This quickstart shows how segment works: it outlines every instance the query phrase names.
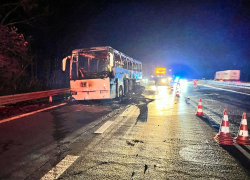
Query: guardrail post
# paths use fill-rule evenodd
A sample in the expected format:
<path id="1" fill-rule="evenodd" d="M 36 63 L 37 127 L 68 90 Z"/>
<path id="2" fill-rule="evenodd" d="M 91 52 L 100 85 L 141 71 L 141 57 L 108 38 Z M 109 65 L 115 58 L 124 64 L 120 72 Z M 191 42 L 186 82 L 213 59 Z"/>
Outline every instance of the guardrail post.
<path id="1" fill-rule="evenodd" d="M 52 101 L 52 96 L 50 94 L 49 99 L 50 104 Z"/>

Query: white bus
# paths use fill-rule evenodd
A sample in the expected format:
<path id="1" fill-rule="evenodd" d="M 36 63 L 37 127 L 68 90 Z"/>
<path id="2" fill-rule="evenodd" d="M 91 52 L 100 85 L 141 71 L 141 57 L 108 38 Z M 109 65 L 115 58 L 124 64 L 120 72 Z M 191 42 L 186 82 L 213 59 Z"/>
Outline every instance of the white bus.
<path id="1" fill-rule="evenodd" d="M 108 46 L 103 47 L 97 47 L 78 49 L 72 51 L 72 55 L 67 57 L 63 59 L 62 64 L 62 70 L 65 71 L 66 69 L 66 61 L 70 60 L 69 67 L 70 85 L 71 95 L 74 100 L 83 100 L 106 99 L 121 98 L 125 94 L 134 90 L 136 84 L 140 84 L 142 79 L 142 63 Z"/>

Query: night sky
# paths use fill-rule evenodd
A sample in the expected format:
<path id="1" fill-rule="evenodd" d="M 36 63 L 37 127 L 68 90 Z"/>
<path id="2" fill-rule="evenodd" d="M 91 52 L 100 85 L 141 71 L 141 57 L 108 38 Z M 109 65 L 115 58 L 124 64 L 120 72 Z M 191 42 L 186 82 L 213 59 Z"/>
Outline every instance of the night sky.
<path id="1" fill-rule="evenodd" d="M 59 64 L 64 57 L 70 54 L 73 49 L 100 46 L 110 46 L 142 62 L 144 66 L 144 75 L 151 75 L 155 67 L 165 67 L 172 70 L 173 74 L 189 78 L 214 78 L 215 71 L 224 70 L 241 70 L 241 79 L 244 80 L 250 79 L 248 72 L 250 65 L 250 1 L 210 0 L 184 1 L 179 0 L 167 1 L 96 1 L 90 0 L 86 1 L 82 0 L 62 1 L 58 0 L 52 1 L 41 1 L 43 6 L 48 6 L 49 15 L 30 29 L 33 39 L 33 47 L 40 62 L 43 58 L 57 59 L 54 63 Z"/>
<path id="2" fill-rule="evenodd" d="M 161 66 L 166 68 L 173 69 L 173 73 L 190 78 L 213 78 L 216 70 L 241 69 L 244 77 L 249 66 L 250 24 L 250 1 L 190 1 L 178 1 L 160 2 L 143 2 L 129 1 L 108 3 L 102 12 L 88 22 L 88 26 L 79 37 L 78 42 L 75 44 L 78 48 L 96 46 L 104 46 L 108 45 L 144 63 L 147 67 L 150 66 L 152 72 L 154 68 Z M 145 72 L 145 74 L 150 74 L 150 72 Z"/>

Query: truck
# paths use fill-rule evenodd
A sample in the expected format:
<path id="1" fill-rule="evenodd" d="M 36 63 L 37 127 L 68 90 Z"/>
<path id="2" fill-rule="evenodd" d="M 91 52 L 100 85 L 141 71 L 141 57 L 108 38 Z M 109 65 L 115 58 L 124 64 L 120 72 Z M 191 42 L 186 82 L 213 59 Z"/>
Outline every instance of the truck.
<path id="1" fill-rule="evenodd" d="M 217 71 L 215 75 L 215 78 L 213 79 L 218 80 L 225 80 L 236 81 L 240 79 L 240 70 L 227 70 L 223 71 Z"/>
<path id="2" fill-rule="evenodd" d="M 154 75 L 155 85 L 165 85 L 167 84 L 166 69 L 167 68 L 162 68 L 162 67 L 160 68 L 156 68 Z"/>

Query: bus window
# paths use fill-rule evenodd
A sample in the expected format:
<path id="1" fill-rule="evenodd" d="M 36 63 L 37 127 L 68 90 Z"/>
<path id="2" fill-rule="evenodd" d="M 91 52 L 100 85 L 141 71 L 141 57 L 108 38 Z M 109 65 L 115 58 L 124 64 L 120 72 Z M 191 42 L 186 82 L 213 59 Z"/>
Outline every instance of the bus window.
<path id="1" fill-rule="evenodd" d="M 123 61 L 123 65 L 122 68 L 124 69 L 128 69 L 128 68 L 127 65 L 128 67 L 128 62 L 127 61 Z"/>
<path id="2" fill-rule="evenodd" d="M 98 60 L 96 59 L 90 59 L 90 71 L 93 72 L 97 72 L 97 64 Z"/>
<path id="3" fill-rule="evenodd" d="M 88 71 L 88 58 L 83 56 L 79 56 L 79 69 L 85 69 L 83 70 Z"/>
<path id="4" fill-rule="evenodd" d="M 138 64 L 137 63 L 133 63 L 133 70 L 136 71 L 137 71 L 137 68 Z"/>
<path id="5" fill-rule="evenodd" d="M 73 57 L 72 70 L 72 79 L 77 79 L 77 66 L 76 61 L 77 63 L 77 59 L 74 55 Z"/>
<path id="6" fill-rule="evenodd" d="M 128 62 L 128 70 L 132 70 L 132 63 L 130 62 Z"/>
<path id="7" fill-rule="evenodd" d="M 99 60 L 98 68 L 98 72 L 107 71 L 108 71 L 108 61 L 104 60 Z"/>
<path id="8" fill-rule="evenodd" d="M 123 63 L 120 59 L 116 59 L 115 62 L 115 67 L 117 67 L 122 68 L 123 64 Z"/>

